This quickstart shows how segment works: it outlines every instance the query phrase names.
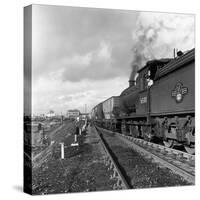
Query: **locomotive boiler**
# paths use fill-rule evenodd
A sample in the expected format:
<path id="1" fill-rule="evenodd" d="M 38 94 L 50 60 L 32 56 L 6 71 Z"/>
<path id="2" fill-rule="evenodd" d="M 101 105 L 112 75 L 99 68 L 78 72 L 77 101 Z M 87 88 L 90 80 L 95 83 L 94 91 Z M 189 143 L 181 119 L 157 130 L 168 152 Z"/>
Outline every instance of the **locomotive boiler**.
<path id="1" fill-rule="evenodd" d="M 102 105 L 102 114 L 98 119 L 100 125 L 113 130 L 119 131 L 123 134 L 130 135 L 134 137 L 138 137 L 143 138 L 149 141 L 159 139 L 168 147 L 172 147 L 176 145 L 184 146 L 187 152 L 194 154 L 195 138 L 195 74 L 194 76 L 195 68 L 195 49 L 190 50 L 190 51 L 183 53 L 179 51 L 174 59 L 161 59 L 148 61 L 145 66 L 138 71 L 138 75 L 135 80 L 133 76 L 129 81 L 129 87 L 124 90 L 119 96 L 118 111 L 118 115 L 114 115 L 109 120 L 105 118 Z"/>

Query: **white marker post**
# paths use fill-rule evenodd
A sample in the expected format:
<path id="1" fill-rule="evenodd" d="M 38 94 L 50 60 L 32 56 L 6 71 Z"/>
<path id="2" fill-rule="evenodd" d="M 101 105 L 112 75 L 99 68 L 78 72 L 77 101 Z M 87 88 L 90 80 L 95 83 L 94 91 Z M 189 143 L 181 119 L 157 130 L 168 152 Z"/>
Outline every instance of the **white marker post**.
<path id="1" fill-rule="evenodd" d="M 77 125 L 76 123 L 76 126 L 74 136 L 74 143 L 71 144 L 71 146 L 79 146 L 78 142 L 77 141 L 77 135 L 81 134 L 80 133 L 80 129 Z M 77 119 L 78 121 L 78 118 Z"/>
<path id="2" fill-rule="evenodd" d="M 77 134 L 75 134 L 74 137 L 74 143 L 71 144 L 71 146 L 79 146 L 78 142 L 77 141 Z"/>
<path id="3" fill-rule="evenodd" d="M 64 159 L 64 143 L 60 143 L 61 147 L 61 159 Z"/>
<path id="4" fill-rule="evenodd" d="M 77 135 L 75 133 L 74 143 L 77 143 Z"/>

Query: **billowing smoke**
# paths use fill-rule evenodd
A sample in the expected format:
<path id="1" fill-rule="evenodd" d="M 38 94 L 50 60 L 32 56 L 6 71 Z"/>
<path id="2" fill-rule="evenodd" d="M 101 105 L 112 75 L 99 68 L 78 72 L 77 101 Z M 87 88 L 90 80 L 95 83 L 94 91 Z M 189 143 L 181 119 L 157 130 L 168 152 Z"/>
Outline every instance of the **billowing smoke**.
<path id="1" fill-rule="evenodd" d="M 129 80 L 135 80 L 136 75 L 138 70 L 139 70 L 139 65 L 137 64 L 132 63 L 131 67 L 132 67 L 131 75 L 130 76 Z"/>
<path id="2" fill-rule="evenodd" d="M 136 74 L 138 69 L 142 68 L 148 60 L 164 58 L 173 57 L 173 49 L 177 48 L 182 51 L 190 50 L 190 49 L 194 48 L 194 15 L 176 14 L 161 13 L 141 12 L 138 16 L 136 24 L 136 28 L 132 34 L 133 40 L 133 49 L 132 47 L 133 55 L 133 59 L 131 64 L 132 72 L 130 78 L 132 81 Z"/>

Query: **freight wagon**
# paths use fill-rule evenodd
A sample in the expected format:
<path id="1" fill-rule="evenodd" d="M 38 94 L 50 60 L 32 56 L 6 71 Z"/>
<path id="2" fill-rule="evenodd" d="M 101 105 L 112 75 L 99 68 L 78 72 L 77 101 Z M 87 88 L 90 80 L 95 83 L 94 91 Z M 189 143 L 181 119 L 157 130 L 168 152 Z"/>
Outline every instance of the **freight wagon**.
<path id="1" fill-rule="evenodd" d="M 119 97 L 117 96 L 113 96 L 107 99 L 103 102 L 102 103 L 103 108 L 103 112 L 105 119 L 111 119 L 115 118 L 119 116 Z"/>

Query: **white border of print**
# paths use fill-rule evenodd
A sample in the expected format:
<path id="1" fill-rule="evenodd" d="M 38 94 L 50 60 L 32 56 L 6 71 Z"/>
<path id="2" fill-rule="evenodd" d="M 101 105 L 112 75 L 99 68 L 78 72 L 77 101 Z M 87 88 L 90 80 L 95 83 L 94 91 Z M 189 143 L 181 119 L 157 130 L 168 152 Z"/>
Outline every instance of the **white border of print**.
<path id="1" fill-rule="evenodd" d="M 192 13 L 196 14 L 196 24 L 199 24 L 196 28 L 196 36 L 200 36 L 200 13 L 198 13 L 198 0 L 186 0 L 178 1 L 170 0 L 166 1 L 154 0 L 149 1 L 143 0 L 136 1 L 130 0 L 120 0 L 116 1 L 108 0 L 75 0 L 66 0 L 36 0 L 32 1 L 28 0 L 21 0 L 17 1 L 13 0 L 1 1 L 1 10 L 0 15 L 1 25 L 1 35 L 0 40 L 1 54 L 1 79 L 0 89 L 1 93 L 0 103 L 1 109 L 0 117 L 1 125 L 1 138 L 0 153 L 1 163 L 0 167 L 1 177 L 0 181 L 1 195 L 1 199 L 29 199 L 33 197 L 23 193 L 22 194 L 23 173 L 22 163 L 23 149 L 22 118 L 23 114 L 23 7 L 32 3 L 37 4 L 64 5 L 73 6 L 90 7 L 107 8 L 136 10 L 185 13 Z M 100 192 L 90 193 L 69 194 L 38 196 L 33 198 L 62 199 L 85 199 L 90 200 L 97 199 L 97 200 L 110 198 L 123 199 L 160 199 L 164 200 L 173 199 L 193 199 L 197 196 L 199 187 L 199 158 L 197 156 L 196 161 L 197 168 L 196 173 L 196 186 L 188 187 L 181 187 L 146 189 L 123 191 Z M 197 75 L 200 74 L 199 67 L 199 56 L 196 56 L 196 122 L 199 122 L 199 101 L 200 85 Z M 200 37 L 196 37 L 196 44 L 200 44 Z M 196 55 L 199 55 L 199 46 L 196 46 Z M 199 143 L 199 136 L 197 134 L 196 143 Z M 199 132 L 199 124 L 196 123 L 197 128 L 197 133 Z M 199 147 L 197 147 L 197 155 L 199 151 Z"/>

